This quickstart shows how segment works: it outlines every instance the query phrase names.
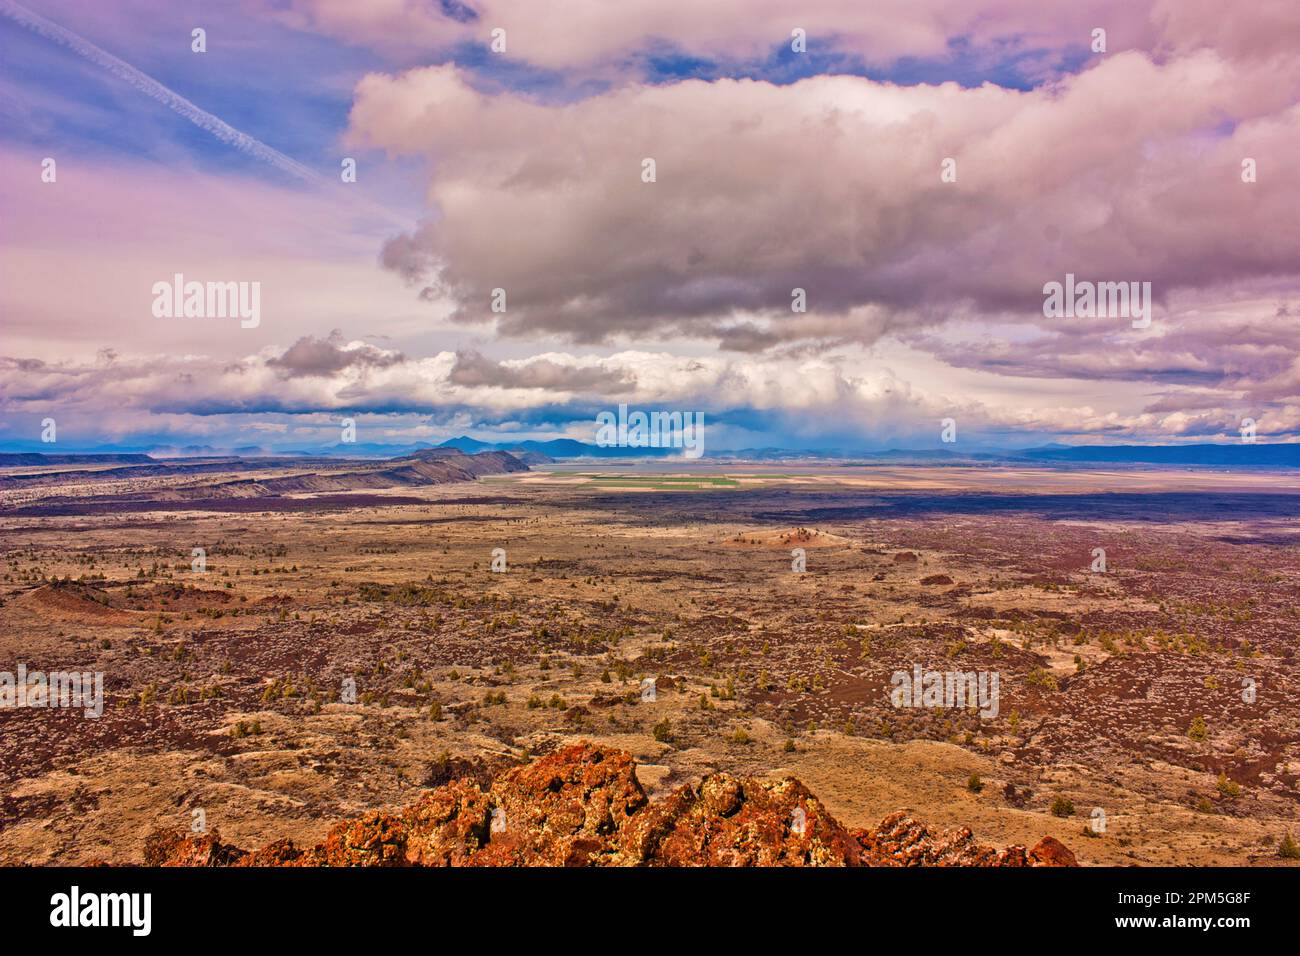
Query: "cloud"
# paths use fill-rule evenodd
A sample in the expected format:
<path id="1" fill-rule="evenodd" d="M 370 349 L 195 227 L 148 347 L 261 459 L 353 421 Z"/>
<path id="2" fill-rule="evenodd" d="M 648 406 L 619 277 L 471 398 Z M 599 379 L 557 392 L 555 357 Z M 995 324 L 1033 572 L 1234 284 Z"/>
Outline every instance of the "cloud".
<path id="1" fill-rule="evenodd" d="M 624 86 L 574 104 L 543 104 L 512 93 L 480 93 L 455 65 L 370 75 L 358 84 L 349 133 L 351 142 L 429 161 L 431 217 L 419 228 L 387 243 L 382 262 L 430 295 L 447 295 L 459 305 L 453 318 L 513 336 L 557 335 L 580 344 L 651 335 L 703 338 L 745 351 L 798 342 L 869 343 L 894 330 L 938 325 L 958 315 L 1041 320 L 1042 285 L 1069 272 L 1085 278 L 1150 281 L 1160 304 L 1177 292 L 1300 273 L 1300 196 L 1283 170 L 1300 148 L 1300 61 L 1235 62 L 1204 49 L 1160 62 L 1138 53 L 1113 54 L 1082 74 L 1034 91 L 954 85 L 899 87 L 858 77 L 815 77 L 785 86 L 750 80 Z M 1254 158 L 1262 173 L 1254 184 L 1240 179 L 1242 157 Z M 940 162 L 957 159 L 957 183 L 940 182 Z M 796 287 L 807 292 L 808 314 L 790 311 Z M 506 313 L 490 309 L 494 289 L 507 292 Z M 645 157 L 656 162 L 657 182 L 640 179 Z"/>
<path id="2" fill-rule="evenodd" d="M 341 333 L 336 330 L 327 340 L 308 336 L 302 337 L 280 355 L 266 360 L 266 366 L 280 370 L 288 377 L 309 376 L 326 377 L 347 369 L 386 368 L 405 361 L 401 353 L 382 349 L 360 342 L 343 345 L 337 344 Z"/>
<path id="3" fill-rule="evenodd" d="M 618 394 L 631 390 L 635 384 L 629 377 L 627 370 L 608 368 L 602 360 L 595 359 L 577 364 L 568 356 L 537 356 L 521 361 L 496 362 L 475 351 L 459 352 L 449 376 L 451 383 L 468 387 L 491 387 L 557 390 L 567 392 Z"/>
<path id="4" fill-rule="evenodd" d="M 1062 326 L 1033 338 L 1008 339 L 989 336 L 986 330 L 946 335 L 927 332 L 903 336 L 908 343 L 955 367 L 976 369 L 1019 378 L 1075 379 L 1091 382 L 1144 382 L 1167 386 L 1183 386 L 1222 401 L 1241 400 L 1259 403 L 1300 402 L 1300 327 L 1292 319 L 1290 306 L 1273 298 L 1239 295 L 1217 302 L 1201 296 L 1184 296 L 1147 332 L 1118 331 L 1096 322 L 1077 328 Z M 1186 391 L 1181 390 L 1161 401 L 1166 408 L 1185 401 Z"/>
<path id="5" fill-rule="evenodd" d="M 121 354 L 112 361 L 48 362 L 0 357 L 0 409 L 6 423 L 0 438 L 14 440 L 39 433 L 40 418 L 55 412 L 63 435 L 161 433 L 178 444 L 224 434 L 229 445 L 244 443 L 248 431 L 284 433 L 274 440 L 285 446 L 332 438 L 341 417 L 354 417 L 384 428 L 389 441 L 411 441 L 475 430 L 507 440 L 562 435 L 591 440 L 595 414 L 622 401 L 638 408 L 704 412 L 713 430 L 713 447 L 927 447 L 937 444 L 941 419 L 955 417 L 965 441 L 1020 441 L 1072 436 L 1158 440 L 1233 435 L 1243 414 L 1258 418 L 1262 437 L 1281 438 L 1300 429 L 1300 402 L 1279 403 L 1266 408 L 1188 389 L 1185 402 L 1170 401 L 1131 411 L 1046 400 L 1029 403 L 1015 393 L 1000 400 L 921 387 L 884 366 L 830 358 L 685 356 L 634 350 L 598 357 L 552 352 L 526 359 L 496 361 L 479 354 L 443 352 L 423 357 L 377 355 L 362 341 L 299 342 L 287 349 L 268 348 L 235 361 L 195 355 L 179 357 Z M 290 361 L 300 374 L 285 376 L 286 356 Z"/>
<path id="6" fill-rule="evenodd" d="M 674 78 L 674 69 L 732 76 L 798 75 L 800 60 L 860 72 L 915 72 L 919 65 L 932 65 L 944 79 L 1047 82 L 1092 61 L 1093 30 L 1105 29 L 1109 53 L 1137 50 L 1161 59 L 1213 47 L 1225 58 L 1241 61 L 1292 57 L 1300 42 L 1300 9 L 1290 0 L 1255 0 L 1246 16 L 1226 12 L 1219 0 L 1083 0 L 1044 11 L 1041 0 L 872 0 L 806 0 L 794 6 L 786 0 L 568 0 L 561 16 L 537 0 L 446 0 L 425 3 L 385 0 L 354 4 L 325 0 L 260 0 L 263 15 L 283 25 L 367 47 L 400 64 L 473 62 L 482 82 L 509 84 L 511 73 L 496 63 L 523 65 L 582 89 L 652 78 Z M 791 54 L 791 33 L 796 27 L 806 31 L 807 56 Z M 486 54 L 493 29 L 506 30 L 506 50 Z"/>
<path id="7" fill-rule="evenodd" d="M 487 46 L 494 28 L 507 30 L 505 57 L 550 70 L 601 70 L 638 73 L 657 55 L 733 63 L 765 59 L 777 48 L 789 48 L 793 28 L 806 30 L 809 51 L 849 51 L 876 67 L 908 58 L 945 58 L 956 43 L 997 49 L 1004 57 L 1022 51 L 1047 52 L 1088 45 L 1092 28 L 1105 25 L 1123 48 L 1154 43 L 1162 21 L 1181 38 L 1196 40 L 1219 18 L 1218 11 L 1203 10 L 1194 16 L 1160 12 L 1170 4 L 1151 0 L 1091 0 L 1056 9 L 1046 16 L 1039 0 L 933 0 L 921 5 L 909 0 L 813 0 L 795 5 L 779 0 L 618 0 L 569 0 L 560 14 L 534 0 L 462 0 L 422 3 L 376 0 L 363 4 L 338 3 L 333 0 L 290 0 L 286 3 L 263 3 L 266 14 L 284 24 L 374 48 L 392 56 L 443 54 L 471 45 Z M 1280 1 L 1273 15 L 1286 13 Z"/>

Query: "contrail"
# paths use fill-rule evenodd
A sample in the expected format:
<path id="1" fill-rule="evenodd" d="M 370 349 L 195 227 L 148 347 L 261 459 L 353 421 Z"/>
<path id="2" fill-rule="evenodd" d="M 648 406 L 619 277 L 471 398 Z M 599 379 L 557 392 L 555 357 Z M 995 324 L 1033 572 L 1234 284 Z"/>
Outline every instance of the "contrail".
<path id="1" fill-rule="evenodd" d="M 227 144 L 309 183 L 320 185 L 325 181 L 309 168 L 237 129 L 135 68 L 72 32 L 30 11 L 11 0 L 0 0 L 0 12 L 30 30 L 73 51 L 149 96 Z"/>

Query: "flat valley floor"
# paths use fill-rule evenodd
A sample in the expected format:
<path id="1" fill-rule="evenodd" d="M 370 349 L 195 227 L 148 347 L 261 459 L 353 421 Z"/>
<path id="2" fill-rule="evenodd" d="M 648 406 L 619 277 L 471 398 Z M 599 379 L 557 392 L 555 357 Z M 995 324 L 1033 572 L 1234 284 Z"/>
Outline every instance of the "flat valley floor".
<path id="1" fill-rule="evenodd" d="M 171 500 L 165 479 L 104 504 L 102 483 L 69 480 L 0 501 L 0 669 L 102 671 L 107 699 L 102 718 L 50 709 L 0 709 L 0 863 L 139 862 L 150 830 L 203 824 L 243 847 L 287 837 L 312 845 L 335 819 L 412 801 L 420 789 L 463 774 L 477 777 L 583 739 L 630 750 L 652 798 L 714 770 L 800 778 L 846 826 L 865 827 L 902 808 L 934 826 L 969 826 L 982 843 L 1029 843 L 1052 834 L 1088 865 L 1278 865 L 1283 835 L 1300 836 L 1300 484 L 1292 474 L 1169 470 L 719 464 L 619 466 L 603 463 L 549 465 L 474 482 L 338 494 Z M 998 673 L 1000 697 L 995 718 L 962 709 L 893 707 L 891 674 L 924 670 Z"/>

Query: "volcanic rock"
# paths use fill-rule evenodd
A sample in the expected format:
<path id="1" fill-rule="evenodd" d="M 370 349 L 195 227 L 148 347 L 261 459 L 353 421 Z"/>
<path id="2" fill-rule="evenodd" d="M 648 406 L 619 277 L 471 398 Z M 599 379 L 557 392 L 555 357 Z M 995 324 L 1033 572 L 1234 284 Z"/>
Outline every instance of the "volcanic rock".
<path id="1" fill-rule="evenodd" d="M 885 818 L 877 829 L 849 832 L 800 781 L 790 777 L 772 781 L 714 773 L 651 804 L 637 779 L 635 762 L 628 753 L 583 742 L 499 774 L 486 789 L 467 777 L 424 792 L 414 804 L 395 812 L 372 811 L 356 819 L 334 823 L 322 844 L 302 850 L 288 840 L 277 841 L 251 853 L 222 843 L 218 835 L 157 831 L 146 841 L 146 866 L 1072 866 L 1077 864 L 1070 850 L 1048 836 L 1027 853 L 1022 846 L 997 848 L 976 843 L 969 829 L 934 832 L 901 811 Z"/>

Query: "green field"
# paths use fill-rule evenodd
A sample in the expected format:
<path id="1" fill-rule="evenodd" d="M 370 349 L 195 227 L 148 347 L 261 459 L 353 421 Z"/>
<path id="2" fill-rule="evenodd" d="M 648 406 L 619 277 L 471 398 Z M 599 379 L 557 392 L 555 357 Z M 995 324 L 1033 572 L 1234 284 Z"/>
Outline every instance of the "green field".
<path id="1" fill-rule="evenodd" d="M 740 483 L 730 477 L 718 476 L 623 476 L 596 475 L 590 477 L 591 484 L 606 488 L 647 488 L 657 490 L 698 490 L 708 488 L 717 488 L 738 487 Z"/>

